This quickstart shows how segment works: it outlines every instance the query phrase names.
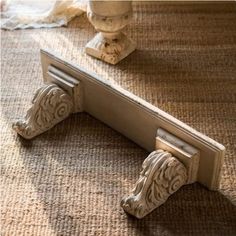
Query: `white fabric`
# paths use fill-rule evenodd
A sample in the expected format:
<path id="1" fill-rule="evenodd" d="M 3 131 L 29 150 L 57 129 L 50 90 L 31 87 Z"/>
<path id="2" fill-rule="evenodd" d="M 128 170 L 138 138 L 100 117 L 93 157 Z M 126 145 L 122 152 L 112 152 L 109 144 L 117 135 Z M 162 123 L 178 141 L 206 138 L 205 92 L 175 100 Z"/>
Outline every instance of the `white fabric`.
<path id="1" fill-rule="evenodd" d="M 37 28 L 48 27 L 58 27 L 66 24 L 73 18 L 83 13 L 86 9 L 87 0 L 1 0 L 1 23 L 0 25 L 2 29 L 14 30 L 15 29 Z"/>

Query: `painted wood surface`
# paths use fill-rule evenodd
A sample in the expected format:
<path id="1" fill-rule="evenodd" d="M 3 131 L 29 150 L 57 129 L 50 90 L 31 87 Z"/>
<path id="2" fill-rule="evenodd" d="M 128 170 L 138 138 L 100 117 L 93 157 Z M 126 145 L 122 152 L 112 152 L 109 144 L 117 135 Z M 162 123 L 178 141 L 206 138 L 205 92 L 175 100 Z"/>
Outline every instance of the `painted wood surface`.
<path id="1" fill-rule="evenodd" d="M 71 63 L 48 51 L 41 50 L 44 81 L 47 83 L 54 81 L 48 72 L 48 68 L 52 66 L 74 78 L 80 81 L 81 85 L 81 95 L 75 98 L 75 103 L 83 101 L 83 110 L 129 138 L 142 147 L 151 152 L 155 150 L 157 129 L 161 128 L 165 130 L 185 142 L 191 145 L 200 151 L 199 169 L 197 175 L 197 181 L 201 183 L 210 189 L 215 190 L 219 187 L 220 173 L 225 150 L 224 146 L 220 144 L 208 137 L 198 132 L 187 125 L 161 110 L 117 85 L 108 81 L 104 80 L 96 75 L 81 68 L 77 65 Z M 65 83 L 64 88 L 67 87 Z"/>

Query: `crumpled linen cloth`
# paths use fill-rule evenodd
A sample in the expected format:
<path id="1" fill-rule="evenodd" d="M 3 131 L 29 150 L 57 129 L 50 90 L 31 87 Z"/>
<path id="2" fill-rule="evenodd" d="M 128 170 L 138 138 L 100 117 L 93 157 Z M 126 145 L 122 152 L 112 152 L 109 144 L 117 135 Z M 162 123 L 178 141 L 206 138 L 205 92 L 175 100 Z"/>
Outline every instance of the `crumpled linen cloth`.
<path id="1" fill-rule="evenodd" d="M 30 28 L 55 27 L 59 27 L 65 25 L 73 18 L 81 14 L 86 11 L 87 5 L 87 0 L 0 0 L 1 10 L 1 20 L 0 27 L 7 30 L 24 29 Z"/>

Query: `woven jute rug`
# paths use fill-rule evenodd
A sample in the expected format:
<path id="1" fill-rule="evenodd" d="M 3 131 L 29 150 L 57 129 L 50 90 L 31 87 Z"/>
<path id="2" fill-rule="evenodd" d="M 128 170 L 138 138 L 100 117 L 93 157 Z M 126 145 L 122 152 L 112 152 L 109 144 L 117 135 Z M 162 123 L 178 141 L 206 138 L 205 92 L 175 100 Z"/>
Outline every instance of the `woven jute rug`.
<path id="1" fill-rule="evenodd" d="M 1 236 L 45 236 L 90 235 L 107 236 L 162 235 L 236 235 L 236 150 L 235 146 L 236 132 L 236 3 L 161 3 L 155 2 L 143 3 L 139 2 L 134 4 L 134 19 L 125 32 L 138 43 L 137 51 L 114 67 L 86 55 L 83 48 L 86 42 L 94 36 L 95 31 L 88 21 L 85 15 L 77 18 L 70 23 L 68 27 L 53 29 L 1 31 L 1 106 L 2 110 L 1 121 Z M 39 53 L 39 48 L 48 48 L 66 58 L 116 83 L 181 120 L 201 132 L 224 144 L 227 150 L 222 172 L 220 190 L 215 192 L 209 191 L 199 184 L 184 186 L 163 205 L 142 220 L 138 220 L 125 214 L 120 206 L 120 199 L 131 190 L 138 177 L 141 165 L 148 153 L 135 144 L 118 133 L 87 114 L 75 114 L 49 131 L 30 141 L 26 141 L 17 136 L 11 129 L 11 123 L 25 114 L 36 89 L 43 85 Z"/>

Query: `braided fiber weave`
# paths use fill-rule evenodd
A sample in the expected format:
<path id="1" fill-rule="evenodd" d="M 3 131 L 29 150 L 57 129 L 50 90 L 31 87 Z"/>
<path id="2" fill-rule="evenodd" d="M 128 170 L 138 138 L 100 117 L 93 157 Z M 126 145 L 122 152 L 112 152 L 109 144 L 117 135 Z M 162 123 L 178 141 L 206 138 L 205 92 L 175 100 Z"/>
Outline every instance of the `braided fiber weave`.
<path id="1" fill-rule="evenodd" d="M 67 27 L 48 29 L 9 31 L 1 31 L 1 152 L 1 236 L 51 236 L 94 235 L 98 236 L 175 235 L 236 235 L 236 149 L 235 145 L 236 135 L 236 3 L 180 3 L 136 2 L 134 6 L 134 20 L 126 29 L 126 33 L 137 42 L 138 47 L 136 51 L 116 66 L 106 64 L 85 54 L 84 49 L 86 42 L 94 36 L 95 31 L 84 15 L 73 20 Z M 11 129 L 11 123 L 25 114 L 36 89 L 43 85 L 39 53 L 40 47 L 52 49 L 65 58 L 114 82 L 167 112 L 224 145 L 227 150 L 222 172 L 220 188 L 218 192 L 209 191 L 199 184 L 184 186 L 163 205 L 142 220 L 138 220 L 125 214 L 120 206 L 120 199 L 131 190 L 138 177 L 141 166 L 148 153 L 118 133 L 87 114 L 75 114 L 49 131 L 30 141 L 26 141 L 17 136 Z"/>

